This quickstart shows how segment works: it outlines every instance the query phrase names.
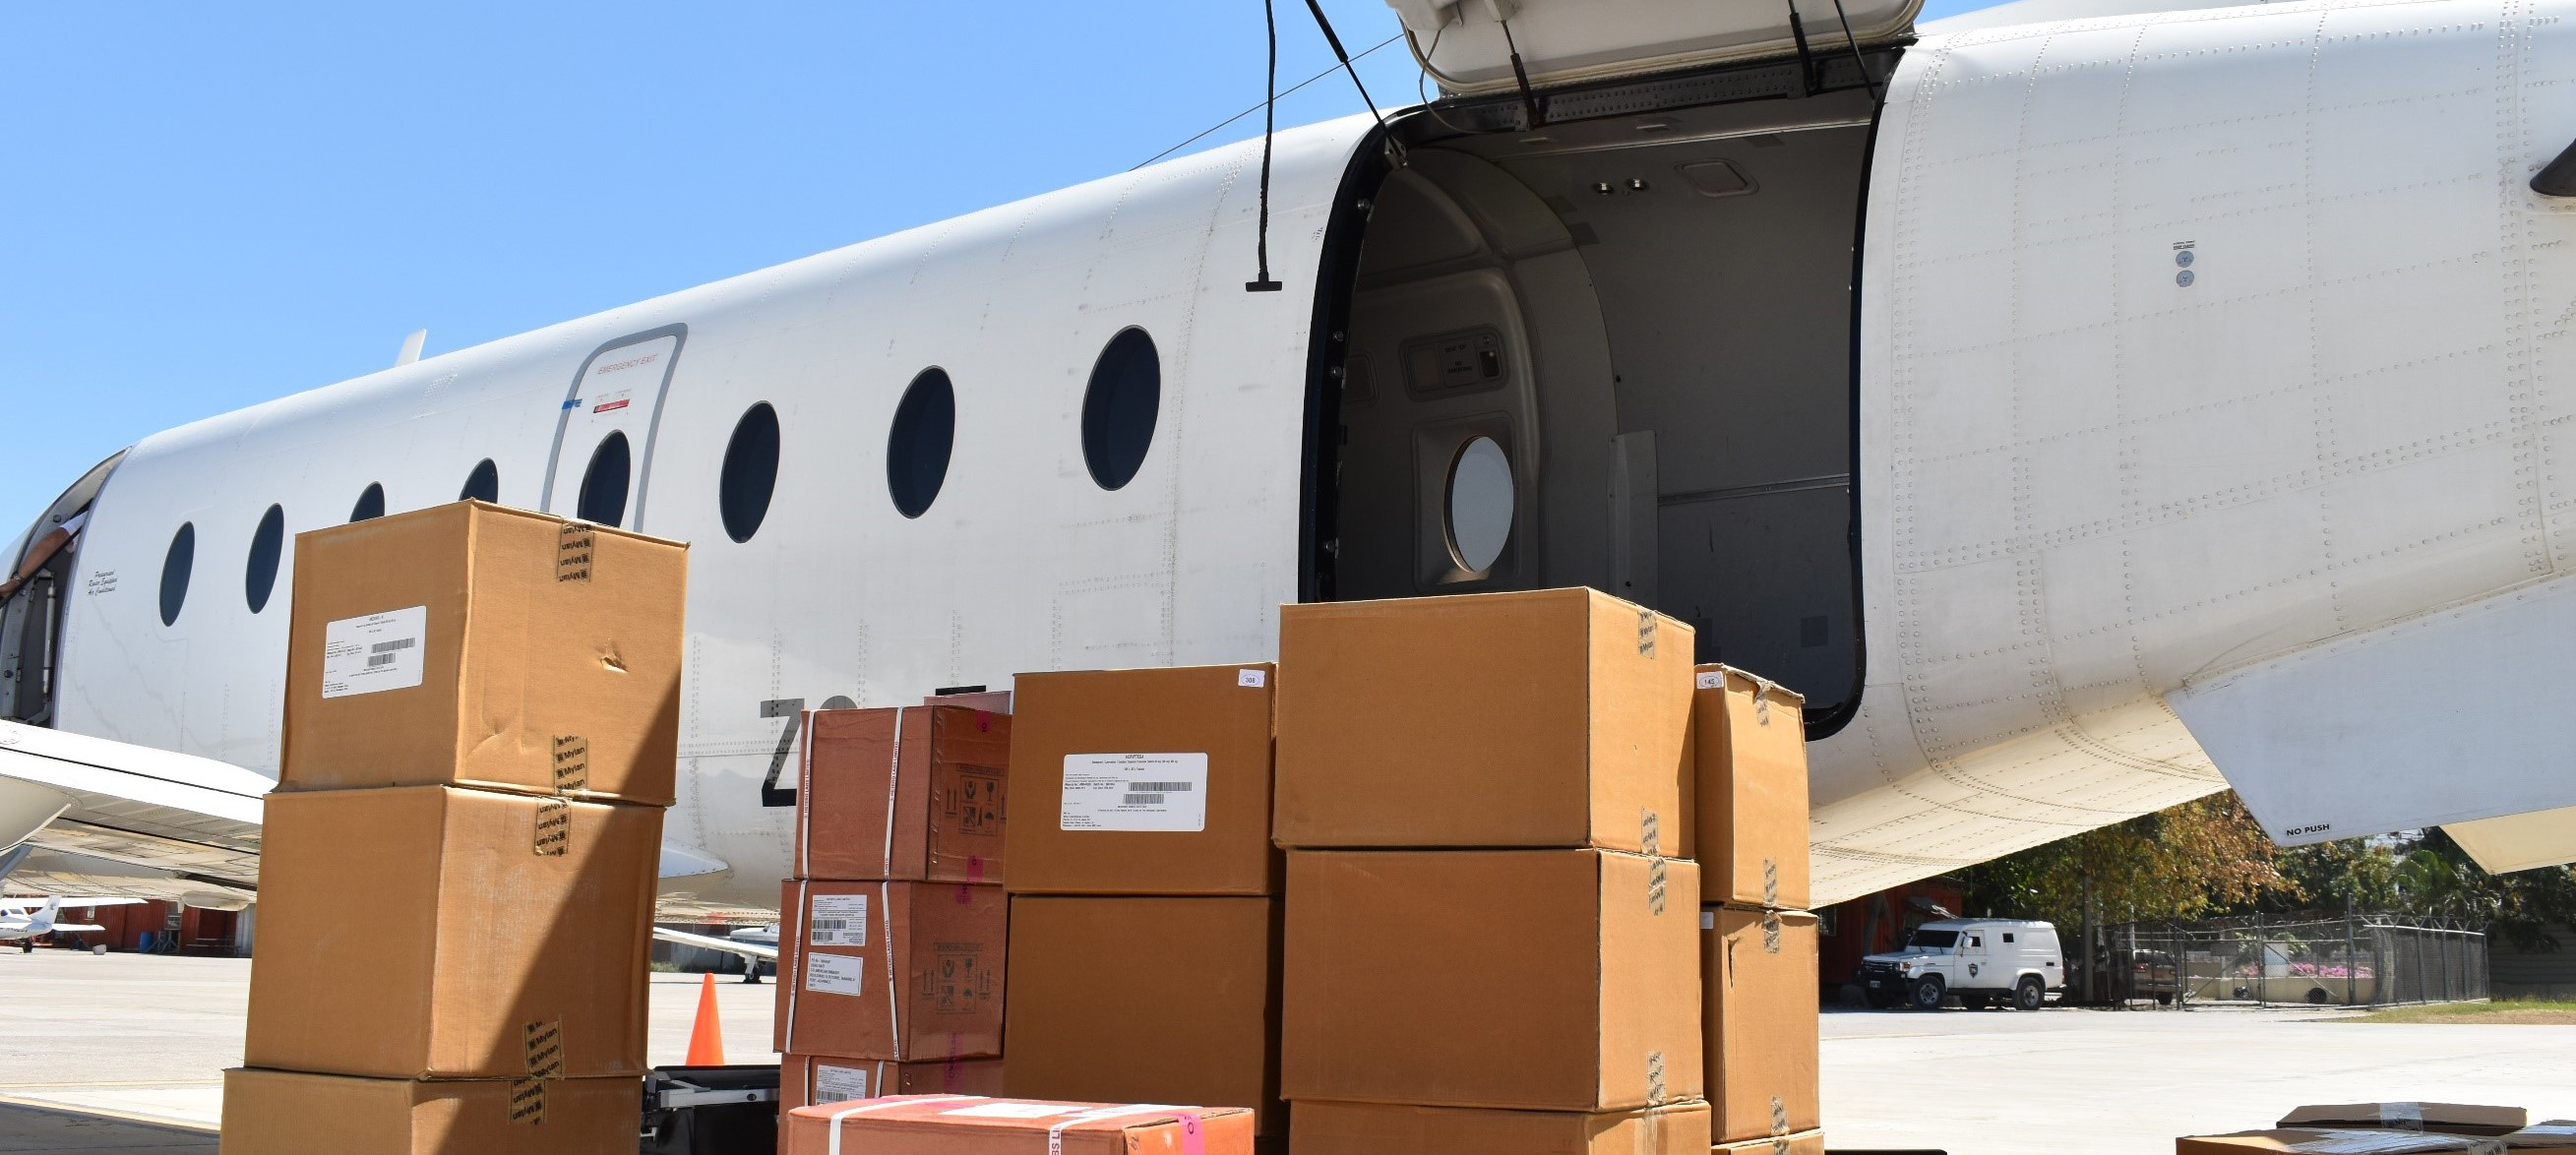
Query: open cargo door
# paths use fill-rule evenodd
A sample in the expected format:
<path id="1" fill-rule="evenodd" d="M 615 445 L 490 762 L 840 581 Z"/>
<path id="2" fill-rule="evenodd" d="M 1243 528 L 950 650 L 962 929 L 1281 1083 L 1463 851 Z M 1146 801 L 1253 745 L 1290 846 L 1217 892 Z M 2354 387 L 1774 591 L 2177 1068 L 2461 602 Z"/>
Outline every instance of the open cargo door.
<path id="1" fill-rule="evenodd" d="M 1535 90 L 1796 52 L 1846 52 L 1909 38 L 1921 0 L 1725 0 L 1682 4 L 1669 0 L 1387 0 L 1400 17 L 1417 59 L 1448 96 L 1478 96 L 1513 92 L 1525 84 Z"/>

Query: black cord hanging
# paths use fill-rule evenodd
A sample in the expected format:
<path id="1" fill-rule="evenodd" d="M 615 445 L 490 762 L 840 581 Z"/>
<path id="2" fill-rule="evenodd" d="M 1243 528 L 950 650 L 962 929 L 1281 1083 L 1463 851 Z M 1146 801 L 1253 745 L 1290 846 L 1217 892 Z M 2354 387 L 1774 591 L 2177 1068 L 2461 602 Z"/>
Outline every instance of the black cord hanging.
<path id="1" fill-rule="evenodd" d="M 1879 88 L 1858 45 L 1844 8 L 1843 0 L 1833 0 L 1836 12 L 1856 66 L 1875 103 L 1880 99 Z"/>
<path id="2" fill-rule="evenodd" d="M 1385 118 L 1376 105 L 1355 70 L 1352 57 L 1346 52 L 1333 27 L 1320 5 L 1320 0 L 1306 0 L 1307 6 L 1344 71 L 1350 76 L 1364 103 L 1383 131 L 1386 125 Z"/>
<path id="3" fill-rule="evenodd" d="M 1256 248 L 1257 254 L 1257 278 L 1245 284 L 1246 292 L 1279 292 L 1284 286 L 1271 277 L 1267 261 L 1267 232 L 1269 221 L 1269 199 L 1275 126 L 1277 44 L 1274 0 L 1264 0 L 1265 18 L 1268 31 L 1268 67 L 1264 104 L 1265 128 L 1259 190 L 1259 212 Z"/>
<path id="4" fill-rule="evenodd" d="M 1539 102 L 1530 83 L 1508 21 L 1498 17 L 1498 21 L 1506 38 L 1509 60 L 1527 113 L 1529 130 L 1535 130 L 1544 126 L 1544 116 Z"/>

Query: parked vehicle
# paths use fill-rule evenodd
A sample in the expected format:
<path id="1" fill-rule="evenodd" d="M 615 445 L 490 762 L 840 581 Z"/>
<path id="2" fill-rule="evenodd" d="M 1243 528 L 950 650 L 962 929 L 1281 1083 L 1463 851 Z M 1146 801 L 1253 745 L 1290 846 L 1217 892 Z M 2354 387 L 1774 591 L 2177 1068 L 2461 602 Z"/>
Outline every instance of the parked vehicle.
<path id="1" fill-rule="evenodd" d="M 2096 961 L 2094 997 L 2116 1002 L 2151 998 L 2160 1005 L 2170 1005 L 2182 990 L 2180 970 L 2171 952 L 2144 948 L 2112 950 Z"/>
<path id="2" fill-rule="evenodd" d="M 1983 918 L 1931 921 L 1917 928 L 1899 951 L 1865 957 L 1859 977 L 1864 996 L 1871 1006 L 1886 1008 L 1902 1002 L 1920 1010 L 1934 1010 L 1953 995 L 1969 1010 L 2004 1004 L 2023 1010 L 2040 1010 L 2049 992 L 2063 990 L 2064 976 L 2059 936 L 2053 924 L 2040 921 Z"/>

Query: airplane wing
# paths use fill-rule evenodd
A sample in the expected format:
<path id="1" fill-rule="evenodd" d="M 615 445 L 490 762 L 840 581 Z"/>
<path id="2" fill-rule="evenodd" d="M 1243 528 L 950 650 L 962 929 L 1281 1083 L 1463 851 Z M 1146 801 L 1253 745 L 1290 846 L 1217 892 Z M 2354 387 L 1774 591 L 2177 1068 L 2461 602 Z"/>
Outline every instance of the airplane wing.
<path id="1" fill-rule="evenodd" d="M 57 902 L 60 909 L 80 909 L 107 906 L 136 905 L 149 900 L 130 896 L 65 896 L 55 900 L 44 897 L 21 899 L 0 900 L 0 912 L 21 912 L 39 909 L 49 900 Z"/>
<path id="2" fill-rule="evenodd" d="M 177 881 L 246 899 L 255 892 L 263 798 L 275 784 L 263 775 L 218 761 L 45 728 L 0 721 L 0 847 L 38 848 L 60 859 L 96 859 L 152 870 Z M 32 872 L 21 872 L 20 883 L 26 885 Z"/>
<path id="3" fill-rule="evenodd" d="M 659 940 L 737 954 L 749 960 L 774 961 L 779 957 L 778 949 L 773 946 L 732 939 L 723 939 L 689 933 L 657 926 L 653 931 L 654 937 Z"/>

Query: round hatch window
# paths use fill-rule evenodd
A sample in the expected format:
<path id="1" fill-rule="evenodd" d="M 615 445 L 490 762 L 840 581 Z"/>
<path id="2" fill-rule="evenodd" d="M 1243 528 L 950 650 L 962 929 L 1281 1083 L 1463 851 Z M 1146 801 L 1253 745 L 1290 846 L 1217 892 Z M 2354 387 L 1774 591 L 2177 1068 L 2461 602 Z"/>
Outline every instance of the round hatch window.
<path id="1" fill-rule="evenodd" d="M 193 565 L 194 537 L 193 523 L 184 523 L 175 533 L 166 553 L 159 589 L 159 607 L 161 619 L 166 626 L 174 625 L 180 615 L 188 592 Z"/>
<path id="2" fill-rule="evenodd" d="M 496 462 L 487 458 L 478 463 L 472 470 L 460 491 L 458 500 L 477 500 L 497 504 L 499 499 L 499 480 Z"/>
<path id="3" fill-rule="evenodd" d="M 1150 449 L 1158 418 L 1160 387 L 1159 355 L 1152 338 L 1141 328 L 1129 328 L 1118 333 L 1101 352 L 1089 379 L 1081 419 L 1082 445 L 1087 466 L 1096 483 L 1105 490 L 1118 490 L 1135 478 Z"/>
<path id="4" fill-rule="evenodd" d="M 720 469 L 719 510 L 726 533 L 736 543 L 748 542 L 761 526 L 772 502 L 779 464 L 781 444 L 780 425 L 772 405 L 763 401 L 750 407 L 739 420 L 730 439 Z"/>
<path id="5" fill-rule="evenodd" d="M 578 497 L 576 516 L 579 520 L 611 527 L 620 527 L 627 505 L 632 466 L 628 439 L 622 431 L 613 431 L 599 443 L 583 476 Z"/>
<path id="6" fill-rule="evenodd" d="M 272 503 L 258 523 L 253 536 L 246 566 L 245 581 L 246 602 L 250 613 L 259 614 L 270 600 L 279 571 L 284 535 L 282 507 Z"/>
<path id="7" fill-rule="evenodd" d="M 1509 461 L 1500 444 L 1490 437 L 1479 436 L 1466 443 L 1452 464 L 1447 492 L 1447 523 L 1452 554 L 1461 569 L 1480 574 L 1494 566 L 1509 539 L 1515 507 L 1514 479 Z"/>
<path id="8" fill-rule="evenodd" d="M 952 455 L 956 413 L 954 389 L 946 372 L 935 367 L 923 370 L 908 387 L 898 403 L 890 429 L 886 462 L 889 493 L 899 513 L 908 518 L 918 518 L 931 506 L 943 486 Z"/>

